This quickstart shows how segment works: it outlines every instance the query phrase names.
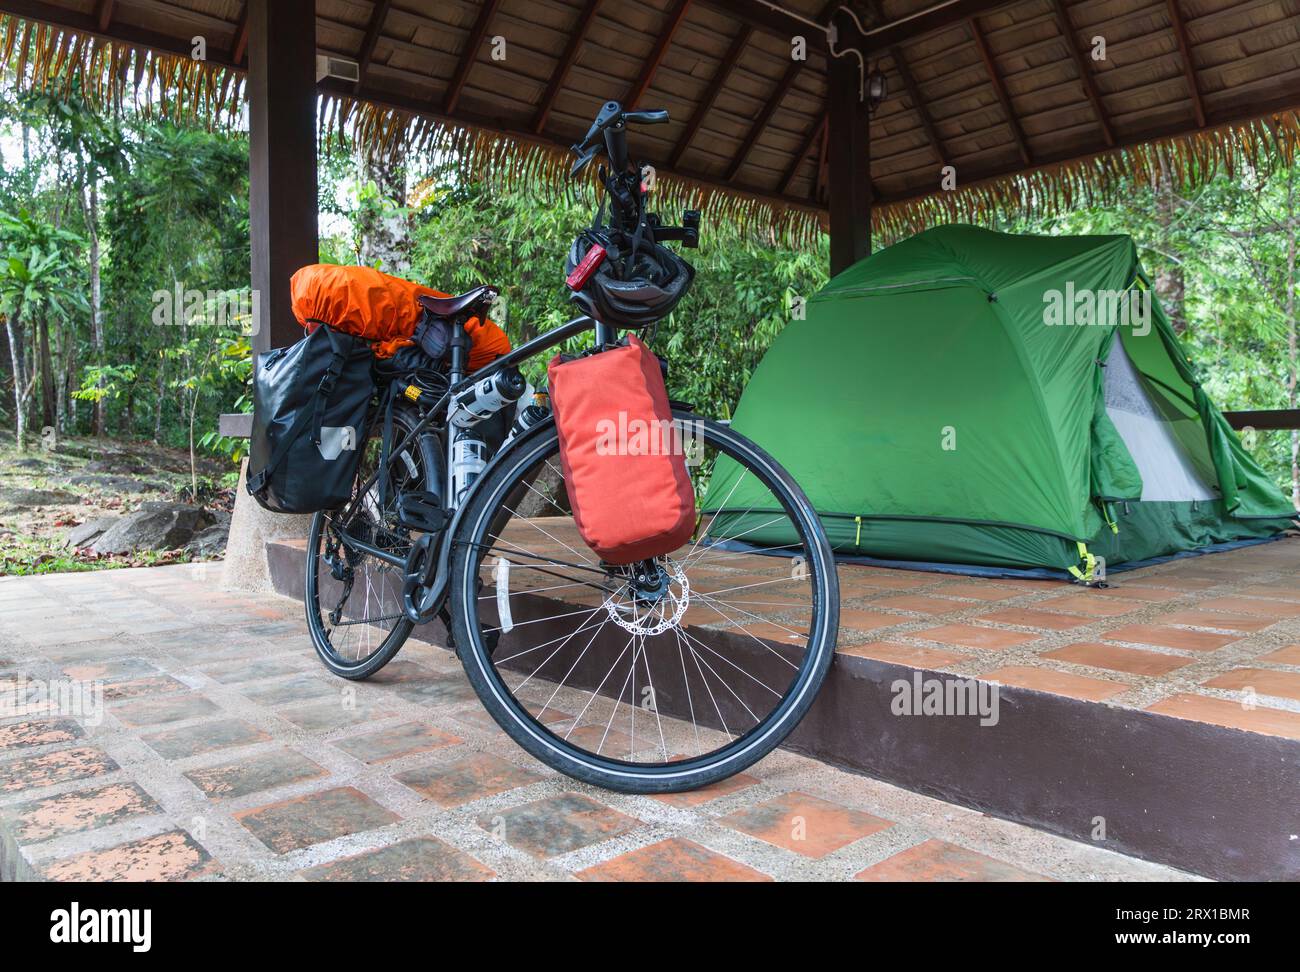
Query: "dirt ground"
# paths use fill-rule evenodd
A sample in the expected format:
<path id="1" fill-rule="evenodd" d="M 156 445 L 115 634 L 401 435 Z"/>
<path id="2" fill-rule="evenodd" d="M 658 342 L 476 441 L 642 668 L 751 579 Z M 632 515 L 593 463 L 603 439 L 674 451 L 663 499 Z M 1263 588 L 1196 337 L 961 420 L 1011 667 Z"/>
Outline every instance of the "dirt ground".
<path id="1" fill-rule="evenodd" d="M 197 458 L 198 496 L 193 495 L 189 452 L 150 443 L 88 438 L 68 438 L 52 443 L 38 439 L 20 454 L 11 433 L 0 436 L 0 575 L 43 573 L 184 562 L 195 558 L 182 551 L 146 551 L 122 555 L 99 555 L 86 548 L 67 547 L 68 532 L 79 525 L 109 515 L 132 512 L 148 501 L 197 503 L 211 510 L 229 511 L 233 505 L 235 470 L 231 464 L 208 456 Z"/>

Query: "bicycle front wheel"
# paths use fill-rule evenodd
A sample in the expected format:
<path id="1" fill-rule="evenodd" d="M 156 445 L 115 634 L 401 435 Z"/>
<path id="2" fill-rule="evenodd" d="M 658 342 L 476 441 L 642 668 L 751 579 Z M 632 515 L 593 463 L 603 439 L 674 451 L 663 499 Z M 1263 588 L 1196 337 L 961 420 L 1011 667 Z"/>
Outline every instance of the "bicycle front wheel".
<path id="1" fill-rule="evenodd" d="M 477 489 L 454 539 L 451 593 L 456 640 L 468 677 L 491 715 L 516 742 L 544 763 L 579 780 L 626 792 L 674 792 L 706 785 L 748 768 L 780 743 L 809 708 L 833 657 L 838 619 L 838 585 L 831 551 L 817 516 L 797 484 L 768 454 L 724 425 L 679 412 L 674 419 L 678 435 L 691 445 L 688 464 L 701 516 L 694 536 L 678 551 L 631 567 L 606 565 L 582 542 L 564 496 L 557 432 L 550 421 L 513 446 Z"/>

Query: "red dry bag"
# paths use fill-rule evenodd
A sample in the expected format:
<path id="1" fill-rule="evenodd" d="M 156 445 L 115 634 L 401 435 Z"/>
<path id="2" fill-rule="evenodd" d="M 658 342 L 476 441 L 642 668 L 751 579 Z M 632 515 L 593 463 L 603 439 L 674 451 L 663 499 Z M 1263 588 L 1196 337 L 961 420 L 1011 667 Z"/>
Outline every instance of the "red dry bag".
<path id="1" fill-rule="evenodd" d="M 558 429 L 562 470 L 576 525 L 586 544 L 610 564 L 628 564 L 670 553 L 687 542 L 694 529 L 696 510 L 682 436 L 674 425 L 659 361 L 641 340 L 629 334 L 626 346 L 566 361 L 557 356 L 548 365 L 549 394 Z"/>

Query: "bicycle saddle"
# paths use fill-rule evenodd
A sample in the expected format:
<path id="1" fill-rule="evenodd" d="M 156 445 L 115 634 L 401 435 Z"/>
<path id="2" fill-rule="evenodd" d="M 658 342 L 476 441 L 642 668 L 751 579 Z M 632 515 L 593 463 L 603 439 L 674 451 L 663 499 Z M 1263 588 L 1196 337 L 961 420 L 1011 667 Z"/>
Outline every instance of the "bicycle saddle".
<path id="1" fill-rule="evenodd" d="M 468 311 L 472 311 L 481 305 L 485 307 L 497 298 L 497 289 L 484 284 L 458 296 L 444 297 L 433 297 L 422 295 L 417 298 L 420 305 L 435 316 L 453 319 L 463 315 Z"/>

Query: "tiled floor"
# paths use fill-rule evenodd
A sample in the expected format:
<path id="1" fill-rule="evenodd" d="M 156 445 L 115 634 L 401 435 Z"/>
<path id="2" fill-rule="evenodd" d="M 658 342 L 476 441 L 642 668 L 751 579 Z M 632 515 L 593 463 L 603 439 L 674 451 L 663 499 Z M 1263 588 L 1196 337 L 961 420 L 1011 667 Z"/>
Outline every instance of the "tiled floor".
<path id="1" fill-rule="evenodd" d="M 1157 879 L 1186 877 L 1169 869 L 1002 821 L 784 752 L 772 755 L 746 773 L 704 791 L 656 798 L 618 795 L 577 784 L 532 761 L 488 721 L 450 653 L 413 640 L 380 680 L 358 684 L 328 677 L 311 653 L 298 604 L 281 598 L 223 592 L 218 567 L 198 565 L 0 580 L 0 876 L 99 879 L 566 879 L 880 880 Z M 1235 687 L 1201 684 L 1239 667 L 1300 677 L 1290 646 L 1296 642 L 1284 561 L 1298 544 L 1278 544 L 1267 569 L 1276 624 L 1219 649 L 1157 648 L 1122 641 L 1130 651 L 1188 658 L 1175 687 L 1155 693 L 1144 676 L 1093 667 L 1106 653 L 1080 661 L 1038 655 L 1075 641 L 1106 646 L 1108 630 L 1122 623 L 1157 624 L 1153 611 L 1187 608 L 1202 592 L 1161 602 L 1133 599 L 1132 617 L 1082 622 L 1077 632 L 987 621 L 985 614 L 1060 597 L 1052 586 L 978 582 L 902 572 L 845 569 L 847 604 L 867 616 L 877 599 L 892 600 L 888 630 L 845 629 L 848 651 L 910 653 L 942 667 L 1023 678 L 1036 671 L 1115 686 L 1124 705 L 1165 701 L 1190 717 L 1215 719 L 1214 705 L 1241 710 Z M 1244 575 L 1224 564 L 1210 590 L 1234 616 L 1255 607 Z M 1300 719 L 1294 698 L 1262 698 L 1273 719 Z M 991 642 L 946 632 L 953 624 L 1009 635 Z M 102 710 L 70 690 L 88 684 L 104 688 Z M 1258 687 L 1280 692 L 1289 685 L 1251 675 Z M 65 690 L 49 701 L 32 692 Z"/>
<path id="2" fill-rule="evenodd" d="M 1111 574 L 1107 588 L 1085 589 L 1062 581 L 983 579 L 916 571 L 841 566 L 840 651 L 887 661 L 966 675 L 1112 705 L 1152 710 L 1300 740 L 1300 535 L 1270 543 Z M 772 580 L 787 573 L 786 562 L 774 558 L 730 556 L 714 563 L 717 590 L 756 585 L 765 592 L 750 608 L 751 615 L 791 624 L 796 616 L 772 596 Z M 529 550 L 564 557 L 569 546 L 581 543 L 570 520 L 546 519 L 554 544 L 539 543 L 524 524 L 511 524 Z M 716 612 L 695 622 L 718 627 Z"/>

